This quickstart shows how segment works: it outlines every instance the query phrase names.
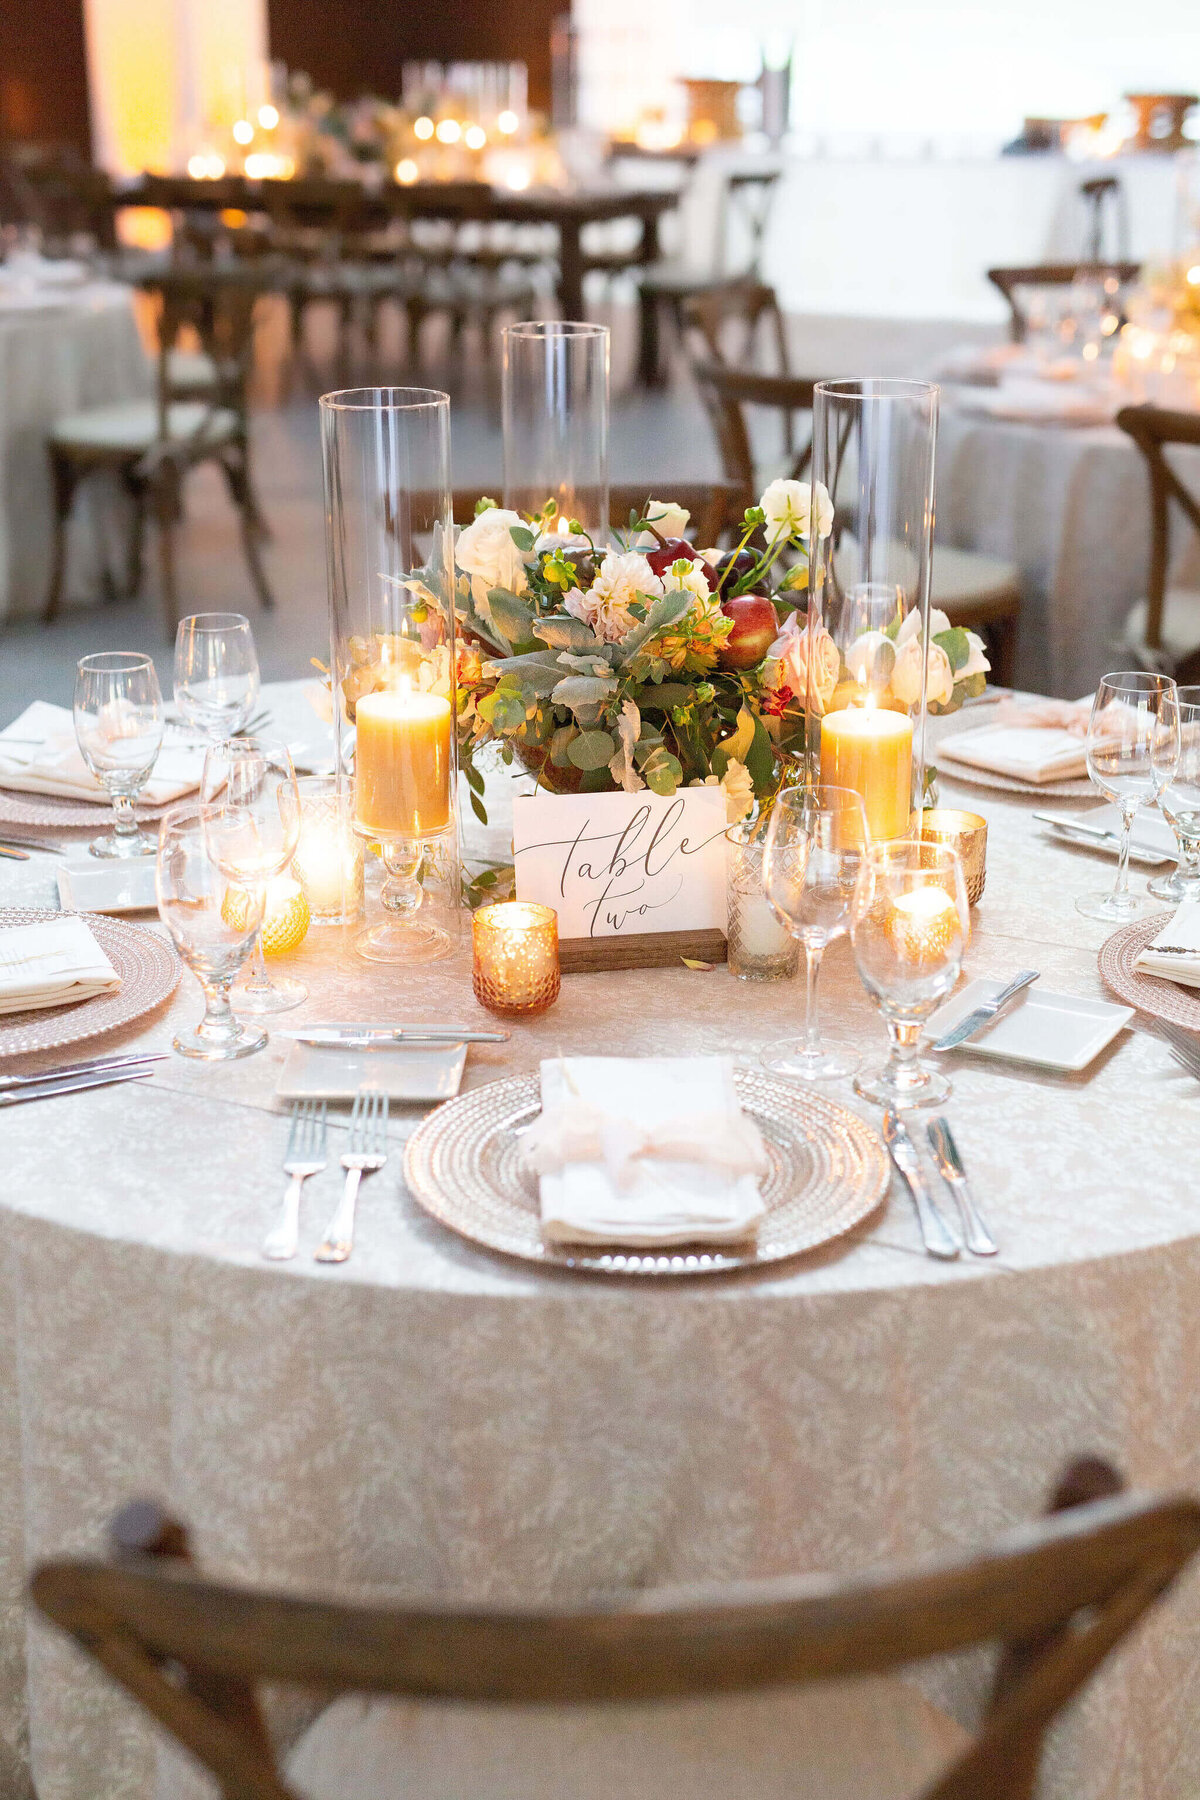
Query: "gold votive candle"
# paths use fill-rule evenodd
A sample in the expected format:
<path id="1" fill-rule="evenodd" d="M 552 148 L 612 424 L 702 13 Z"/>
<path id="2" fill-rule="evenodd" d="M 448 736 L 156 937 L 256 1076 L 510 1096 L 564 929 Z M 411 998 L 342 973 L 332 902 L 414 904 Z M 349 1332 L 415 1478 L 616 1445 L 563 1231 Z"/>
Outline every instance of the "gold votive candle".
<path id="1" fill-rule="evenodd" d="M 482 906 L 473 914 L 473 987 L 476 998 L 487 1009 L 502 1016 L 529 1016 L 542 1012 L 556 1001 L 560 992 L 557 911 L 537 903 L 513 901 Z"/>
<path id="2" fill-rule="evenodd" d="M 986 871 L 987 822 L 980 814 L 954 809 L 929 809 L 920 814 L 920 835 L 923 840 L 944 845 L 956 851 L 962 865 L 969 906 L 976 906 L 984 892 Z"/>
<path id="3" fill-rule="evenodd" d="M 293 866 L 311 910 L 313 926 L 343 925 L 358 922 L 364 911 L 364 843 L 354 829 L 350 795 L 345 789 L 339 790 L 335 777 L 303 777 L 297 782 L 300 798 L 300 831 Z"/>

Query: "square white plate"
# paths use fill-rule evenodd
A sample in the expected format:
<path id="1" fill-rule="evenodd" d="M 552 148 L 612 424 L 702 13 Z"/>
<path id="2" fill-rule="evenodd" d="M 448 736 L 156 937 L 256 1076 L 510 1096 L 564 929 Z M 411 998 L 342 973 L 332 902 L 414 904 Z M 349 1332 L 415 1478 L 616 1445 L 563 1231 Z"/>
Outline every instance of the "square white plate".
<path id="1" fill-rule="evenodd" d="M 468 1049 L 466 1044 L 361 1050 L 349 1050 L 293 1043 L 276 1085 L 276 1097 L 287 1100 L 315 1098 L 352 1101 L 361 1086 L 383 1091 L 393 1100 L 424 1103 L 452 1099 L 459 1091 Z"/>
<path id="2" fill-rule="evenodd" d="M 1035 983 L 977 1035 L 947 1054 L 964 1051 L 1016 1061 L 1050 1069 L 1073 1072 L 1085 1069 L 1135 1015 L 1133 1008 L 1102 1001 L 1043 990 Z M 924 1033 L 928 1043 L 948 1031 L 971 1010 L 1000 992 L 1005 981 L 982 978 L 970 983 L 935 1012 Z"/>
<path id="3" fill-rule="evenodd" d="M 1071 831 L 1072 825 L 1110 832 L 1118 839 L 1122 828 L 1121 812 L 1114 804 L 1080 811 L 1045 812 L 1034 815 L 1054 833 L 1055 840 L 1115 858 L 1119 855 L 1119 842 L 1110 840 L 1093 840 Z M 1149 866 L 1158 866 L 1178 860 L 1178 845 L 1173 829 L 1157 810 L 1141 809 L 1136 815 L 1132 829 L 1130 855 L 1131 861 Z"/>
<path id="4" fill-rule="evenodd" d="M 149 857 L 109 861 L 88 856 L 85 860 L 68 861 L 57 869 L 57 882 L 60 902 L 64 909 L 117 914 L 154 910 L 157 905 L 155 887 L 155 858 Z"/>

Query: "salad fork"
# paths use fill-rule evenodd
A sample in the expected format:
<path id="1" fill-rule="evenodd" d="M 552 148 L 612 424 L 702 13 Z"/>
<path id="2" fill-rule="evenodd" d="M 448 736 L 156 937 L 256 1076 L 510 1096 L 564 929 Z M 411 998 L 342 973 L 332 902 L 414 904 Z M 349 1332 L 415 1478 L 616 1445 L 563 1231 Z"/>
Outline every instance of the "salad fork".
<path id="1" fill-rule="evenodd" d="M 343 1263 L 350 1256 L 353 1246 L 357 1194 L 362 1175 L 379 1170 L 387 1160 L 386 1138 L 389 1104 L 387 1093 L 360 1087 L 354 1101 L 347 1148 L 340 1161 L 347 1175 L 342 1197 L 315 1255 L 317 1262 Z"/>
<path id="2" fill-rule="evenodd" d="M 283 1167 L 290 1180 L 277 1222 L 263 1242 L 262 1255 L 272 1260 L 287 1260 L 296 1256 L 302 1188 L 305 1178 L 320 1173 L 326 1166 L 326 1101 L 298 1101 L 293 1106 L 291 1126 Z"/>

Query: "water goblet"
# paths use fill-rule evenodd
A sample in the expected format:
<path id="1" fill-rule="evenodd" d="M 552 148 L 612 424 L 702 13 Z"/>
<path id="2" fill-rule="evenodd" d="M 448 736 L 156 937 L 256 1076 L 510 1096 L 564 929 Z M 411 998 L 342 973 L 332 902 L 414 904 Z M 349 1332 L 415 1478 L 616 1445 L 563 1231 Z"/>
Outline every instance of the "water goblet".
<path id="1" fill-rule="evenodd" d="M 866 1099 L 895 1110 L 943 1102 L 951 1091 L 949 1079 L 923 1065 L 917 1056 L 921 1027 L 953 989 L 960 971 L 964 947 L 969 935 L 969 909 L 960 858 L 951 848 L 911 838 L 870 846 L 852 904 L 851 939 L 860 979 L 884 1016 L 890 1039 L 889 1059 L 880 1070 L 855 1077 L 854 1089 Z"/>
<path id="2" fill-rule="evenodd" d="M 249 620 L 241 614 L 216 612 L 192 615 L 180 621 L 177 631 L 174 656 L 174 700 L 182 721 L 204 736 L 215 740 L 235 736 L 245 728 L 254 711 L 260 689 L 259 664 Z"/>
<path id="3" fill-rule="evenodd" d="M 287 745 L 269 738 L 229 738 L 206 751 L 201 784 L 201 808 L 209 853 L 216 865 L 233 883 L 258 889 L 260 915 L 265 909 L 266 883 L 288 867 L 299 844 L 300 808 L 297 780 Z M 273 981 L 266 973 L 260 931 L 247 978 L 234 990 L 233 1001 L 240 1011 L 260 1015 L 289 1010 L 308 997 L 305 984 L 285 976 Z"/>
<path id="4" fill-rule="evenodd" d="M 1111 893 L 1085 895 L 1076 900 L 1076 909 L 1085 916 L 1122 925 L 1146 911 L 1147 900 L 1129 894 L 1128 861 L 1132 825 L 1139 805 L 1156 803 L 1173 778 L 1180 758 L 1180 725 L 1176 683 L 1168 676 L 1140 671 L 1125 671 L 1106 675 L 1097 687 L 1089 722 L 1086 747 L 1087 767 L 1091 780 L 1122 812 L 1122 830 L 1117 874 Z"/>
<path id="5" fill-rule="evenodd" d="M 113 834 L 95 839 L 89 847 L 92 854 L 103 858 L 127 858 L 155 853 L 156 839 L 138 830 L 134 801 L 149 778 L 163 740 L 163 704 L 157 676 L 151 657 L 138 653 L 106 652 L 86 656 L 78 662 L 73 705 L 76 739 L 85 764 L 112 799 L 115 815 Z"/>
<path id="6" fill-rule="evenodd" d="M 1180 728 L 1180 754 L 1174 775 L 1159 797 L 1159 808 L 1175 833 L 1179 848 L 1179 860 L 1175 870 L 1148 882 L 1148 894 L 1175 905 L 1200 898 L 1200 685 L 1177 687 L 1177 704 Z"/>
<path id="7" fill-rule="evenodd" d="M 848 930 L 852 900 L 868 840 L 865 803 L 856 791 L 823 784 L 811 790 L 799 787 L 782 790 L 772 808 L 763 857 L 763 889 L 780 922 L 803 944 L 806 960 L 805 1036 L 802 1042 L 771 1047 L 762 1054 L 765 1065 L 776 1073 L 805 1080 L 829 1080 L 852 1074 L 861 1060 L 855 1052 L 822 1043 L 819 1026 L 818 983 L 822 957 L 828 944 Z"/>
<path id="8" fill-rule="evenodd" d="M 261 899 L 255 887 L 233 888 L 209 856 L 200 807 L 192 800 L 169 808 L 160 824 L 156 873 L 158 911 L 183 959 L 201 983 L 205 1000 L 204 1016 L 193 1031 L 176 1037 L 172 1048 L 185 1057 L 209 1060 L 236 1060 L 264 1047 L 267 1034 L 241 1024 L 231 1012 L 230 985 L 252 952 L 261 919 Z"/>

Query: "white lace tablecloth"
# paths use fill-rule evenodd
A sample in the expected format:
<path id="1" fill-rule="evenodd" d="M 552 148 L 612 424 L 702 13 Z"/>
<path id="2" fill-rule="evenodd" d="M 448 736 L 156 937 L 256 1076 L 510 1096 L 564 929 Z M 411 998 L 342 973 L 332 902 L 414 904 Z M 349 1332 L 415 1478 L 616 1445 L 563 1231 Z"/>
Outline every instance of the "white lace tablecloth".
<path id="1" fill-rule="evenodd" d="M 1002 1253 L 994 1260 L 929 1261 L 902 1193 L 848 1240 L 766 1276 L 656 1285 L 542 1273 L 477 1251 L 424 1216 L 404 1190 L 398 1162 L 415 1116 L 392 1112 L 392 1162 L 363 1188 L 355 1255 L 340 1269 L 310 1259 L 337 1191 L 335 1167 L 307 1192 L 299 1259 L 265 1265 L 257 1247 L 279 1200 L 287 1116 L 271 1096 L 286 1046 L 223 1068 L 167 1060 L 147 1082 L 11 1109 L 3 1123 L 4 1304 L 0 1312 L 0 1792 L 23 1795 L 26 1718 L 39 1800 L 96 1800 L 142 1800 L 154 1790 L 155 1745 L 132 1705 L 22 1609 L 23 1578 L 39 1557 L 96 1548 L 110 1513 L 131 1494 L 157 1494 L 191 1524 L 206 1567 L 248 1581 L 379 1598 L 406 1589 L 470 1600 L 563 1601 L 600 1589 L 841 1569 L 971 1545 L 1036 1512 L 1063 1460 L 1085 1449 L 1112 1457 L 1139 1486 L 1200 1488 L 1200 1090 L 1155 1038 L 1127 1031 L 1087 1074 L 1069 1077 L 955 1056 L 949 1115 Z M 1047 1793 L 1072 1800 L 1193 1800 L 1200 1787 L 1200 1577 L 1191 1577 L 1118 1656 L 1054 1740 Z M 549 1052 L 731 1049 L 749 1054 L 800 1024 L 799 984 L 758 986 L 684 969 L 569 977 L 552 1012 L 469 1056 L 468 1085 L 531 1069 Z M 1110 861 L 1044 839 L 1027 802 L 976 797 L 991 825 L 988 880 L 967 965 L 972 977 L 1040 967 L 1046 987 L 1098 998 L 1101 927 L 1075 914 L 1074 896 L 1112 878 Z M 477 1018 L 465 945 L 452 960 L 415 973 L 361 964 L 337 938 L 312 936 L 292 965 L 312 987 L 302 1018 Z M 880 1058 L 885 1037 L 840 942 L 822 975 L 827 1022 Z M 187 975 L 167 1013 L 127 1039 L 159 1047 L 200 1012 L 197 984 Z M 47 858 L 4 869 L 5 898 L 52 900 Z M 973 1682 L 951 1670 L 935 1691 L 966 1716 Z"/>
<path id="2" fill-rule="evenodd" d="M 152 390 L 151 369 L 137 331 L 130 288 L 98 283 L 38 296 L 45 304 L 7 303 L 0 291 L 0 616 L 37 613 L 45 602 L 52 557 L 54 510 L 47 435 L 56 420 L 82 408 L 146 395 Z M 72 515 L 69 543 L 67 598 L 78 600 L 98 597 L 104 536 L 115 537 L 117 522 L 112 518 L 116 484 L 108 477 L 97 477 L 79 493 Z M 123 548 L 111 545 L 116 568 L 123 567 Z"/>

